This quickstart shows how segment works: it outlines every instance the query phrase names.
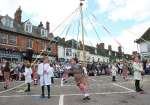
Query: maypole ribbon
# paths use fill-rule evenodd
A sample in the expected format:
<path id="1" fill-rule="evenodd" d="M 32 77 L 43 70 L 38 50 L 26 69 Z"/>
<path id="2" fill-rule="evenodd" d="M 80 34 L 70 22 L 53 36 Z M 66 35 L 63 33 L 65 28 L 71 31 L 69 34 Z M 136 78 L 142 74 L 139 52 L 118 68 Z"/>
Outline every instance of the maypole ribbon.
<path id="1" fill-rule="evenodd" d="M 124 47 L 122 45 L 112 34 L 104 25 L 98 23 L 97 20 L 96 16 L 93 14 L 90 15 L 94 18 L 94 19 L 96 23 L 100 25 L 108 34 L 109 35 L 110 35 L 119 46 L 124 49 Z"/>

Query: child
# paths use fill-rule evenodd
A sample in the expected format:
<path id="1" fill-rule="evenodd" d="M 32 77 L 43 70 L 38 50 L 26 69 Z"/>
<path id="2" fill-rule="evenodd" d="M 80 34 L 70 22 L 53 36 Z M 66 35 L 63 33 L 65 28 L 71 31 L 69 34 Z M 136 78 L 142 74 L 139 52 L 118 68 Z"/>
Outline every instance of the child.
<path id="1" fill-rule="evenodd" d="M 117 69 L 116 64 L 115 62 L 112 66 L 111 70 L 112 76 L 112 81 L 116 81 L 116 75 Z"/>
<path id="2" fill-rule="evenodd" d="M 24 76 L 25 74 L 25 83 L 26 83 L 28 87 L 25 91 L 26 92 L 30 92 L 30 85 L 32 81 L 31 74 L 32 76 L 32 71 L 31 66 L 29 62 L 26 62 Z"/>

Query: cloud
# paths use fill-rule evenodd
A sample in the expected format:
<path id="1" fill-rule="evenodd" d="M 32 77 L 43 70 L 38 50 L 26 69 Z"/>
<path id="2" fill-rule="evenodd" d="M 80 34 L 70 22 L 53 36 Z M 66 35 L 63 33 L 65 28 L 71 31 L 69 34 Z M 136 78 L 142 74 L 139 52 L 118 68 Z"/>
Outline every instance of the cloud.
<path id="1" fill-rule="evenodd" d="M 135 21 L 139 21 L 147 19 L 149 19 L 150 15 L 149 9 L 150 11 L 150 5 L 149 7 L 150 1 L 148 0 L 103 0 L 105 1 L 99 0 L 99 5 L 101 13 L 102 12 L 108 12 L 108 18 L 109 18 L 114 21 L 123 20 L 130 20 L 135 19 Z"/>
<path id="2" fill-rule="evenodd" d="M 17 7 L 19 7 L 18 2 L 19 4 L 18 0 L 0 0 L 0 15 L 4 15 L 8 14 L 9 16 L 14 17 L 14 12 L 15 12 Z"/>
<path id="3" fill-rule="evenodd" d="M 147 22 L 136 24 L 132 26 L 127 29 L 123 30 L 119 36 L 117 37 L 114 36 L 117 41 L 123 46 L 123 50 L 125 53 L 132 54 L 132 51 L 137 51 L 138 49 L 137 50 L 137 45 L 138 44 L 134 43 L 134 41 L 142 36 L 143 33 L 144 35 L 144 33 L 150 26 L 150 21 L 147 21 Z M 106 43 L 107 46 L 108 44 L 112 45 L 112 48 L 117 51 L 117 46 L 119 46 L 115 41 L 114 39 L 113 41 L 113 38 L 106 36 L 108 37 L 104 37 L 102 40 Z"/>
<path id="4" fill-rule="evenodd" d="M 14 13 L 20 5 L 23 11 L 23 12 L 30 16 L 32 16 L 31 19 L 31 21 L 35 21 L 33 22 L 38 23 L 41 21 L 45 23 L 47 21 L 49 21 L 51 24 L 51 30 L 52 30 L 60 23 L 70 14 L 77 8 L 79 7 L 79 0 L 0 0 L 0 14 L 3 15 L 7 14 L 12 17 L 14 16 Z M 85 1 L 86 5 L 84 8 L 87 7 L 87 1 Z"/>

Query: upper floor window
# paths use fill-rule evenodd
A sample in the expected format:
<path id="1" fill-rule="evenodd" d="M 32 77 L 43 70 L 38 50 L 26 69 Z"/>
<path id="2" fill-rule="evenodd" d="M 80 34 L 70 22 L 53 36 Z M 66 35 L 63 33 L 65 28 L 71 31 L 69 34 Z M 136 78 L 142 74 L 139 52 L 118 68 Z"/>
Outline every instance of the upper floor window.
<path id="1" fill-rule="evenodd" d="M 28 39 L 27 42 L 27 48 L 33 49 L 32 48 L 33 44 L 33 40 L 32 39 Z"/>
<path id="2" fill-rule="evenodd" d="M 47 30 L 45 29 L 41 29 L 41 36 L 43 37 L 47 37 Z"/>
<path id="3" fill-rule="evenodd" d="M 71 48 L 67 48 L 66 51 L 66 56 L 71 56 L 72 55 L 72 51 Z"/>
<path id="4" fill-rule="evenodd" d="M 150 52 L 150 44 L 148 44 L 148 52 Z"/>
<path id="5" fill-rule="evenodd" d="M 11 28 L 13 28 L 13 20 L 7 16 L 6 16 L 2 18 L 1 21 L 4 26 Z"/>
<path id="6" fill-rule="evenodd" d="M 46 49 L 46 43 L 43 41 L 41 41 L 41 49 L 44 50 Z"/>
<path id="7" fill-rule="evenodd" d="M 32 25 L 30 21 L 27 21 L 25 24 L 25 28 L 24 26 L 25 32 L 32 33 Z"/>
<path id="8" fill-rule="evenodd" d="M 2 34 L 0 32 L 0 44 L 7 44 L 7 41 L 8 35 Z"/>
<path id="9" fill-rule="evenodd" d="M 17 43 L 17 37 L 14 35 L 8 35 L 8 44 L 12 45 L 16 45 Z"/>

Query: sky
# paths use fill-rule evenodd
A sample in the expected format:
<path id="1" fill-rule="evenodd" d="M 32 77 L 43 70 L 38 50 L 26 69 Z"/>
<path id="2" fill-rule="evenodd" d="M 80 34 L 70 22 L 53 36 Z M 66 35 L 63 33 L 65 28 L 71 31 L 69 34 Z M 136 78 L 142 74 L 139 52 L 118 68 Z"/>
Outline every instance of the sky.
<path id="1" fill-rule="evenodd" d="M 106 49 L 109 44 L 112 45 L 113 50 L 117 50 L 118 46 L 121 45 L 123 49 L 124 52 L 131 54 L 133 50 L 134 51 L 139 51 L 137 48 L 137 44 L 133 41 L 139 38 L 150 26 L 150 8 L 149 3 L 150 5 L 150 0 L 85 0 L 83 7 L 83 15 L 84 21 L 83 19 L 85 34 L 85 43 L 92 46 L 96 46 L 97 43 L 105 43 L 105 47 Z M 72 39 L 72 38 L 76 39 L 81 40 L 81 29 L 79 29 L 79 27 L 81 28 L 80 22 L 80 12 L 78 8 L 79 6 L 79 0 L 0 0 L 0 15 L 4 15 L 8 14 L 9 16 L 14 17 L 14 13 L 19 6 L 21 6 L 22 12 L 22 21 L 25 21 L 29 19 L 33 24 L 34 25 L 38 25 L 41 20 L 45 26 L 46 21 L 50 21 L 50 31 L 54 33 L 55 36 L 65 37 L 67 39 Z M 56 29 L 56 28 L 63 20 L 64 22 Z M 72 15 L 67 20 L 66 17 L 70 16 L 71 13 Z M 76 10 L 77 8 L 77 11 L 72 14 L 72 12 Z"/>

